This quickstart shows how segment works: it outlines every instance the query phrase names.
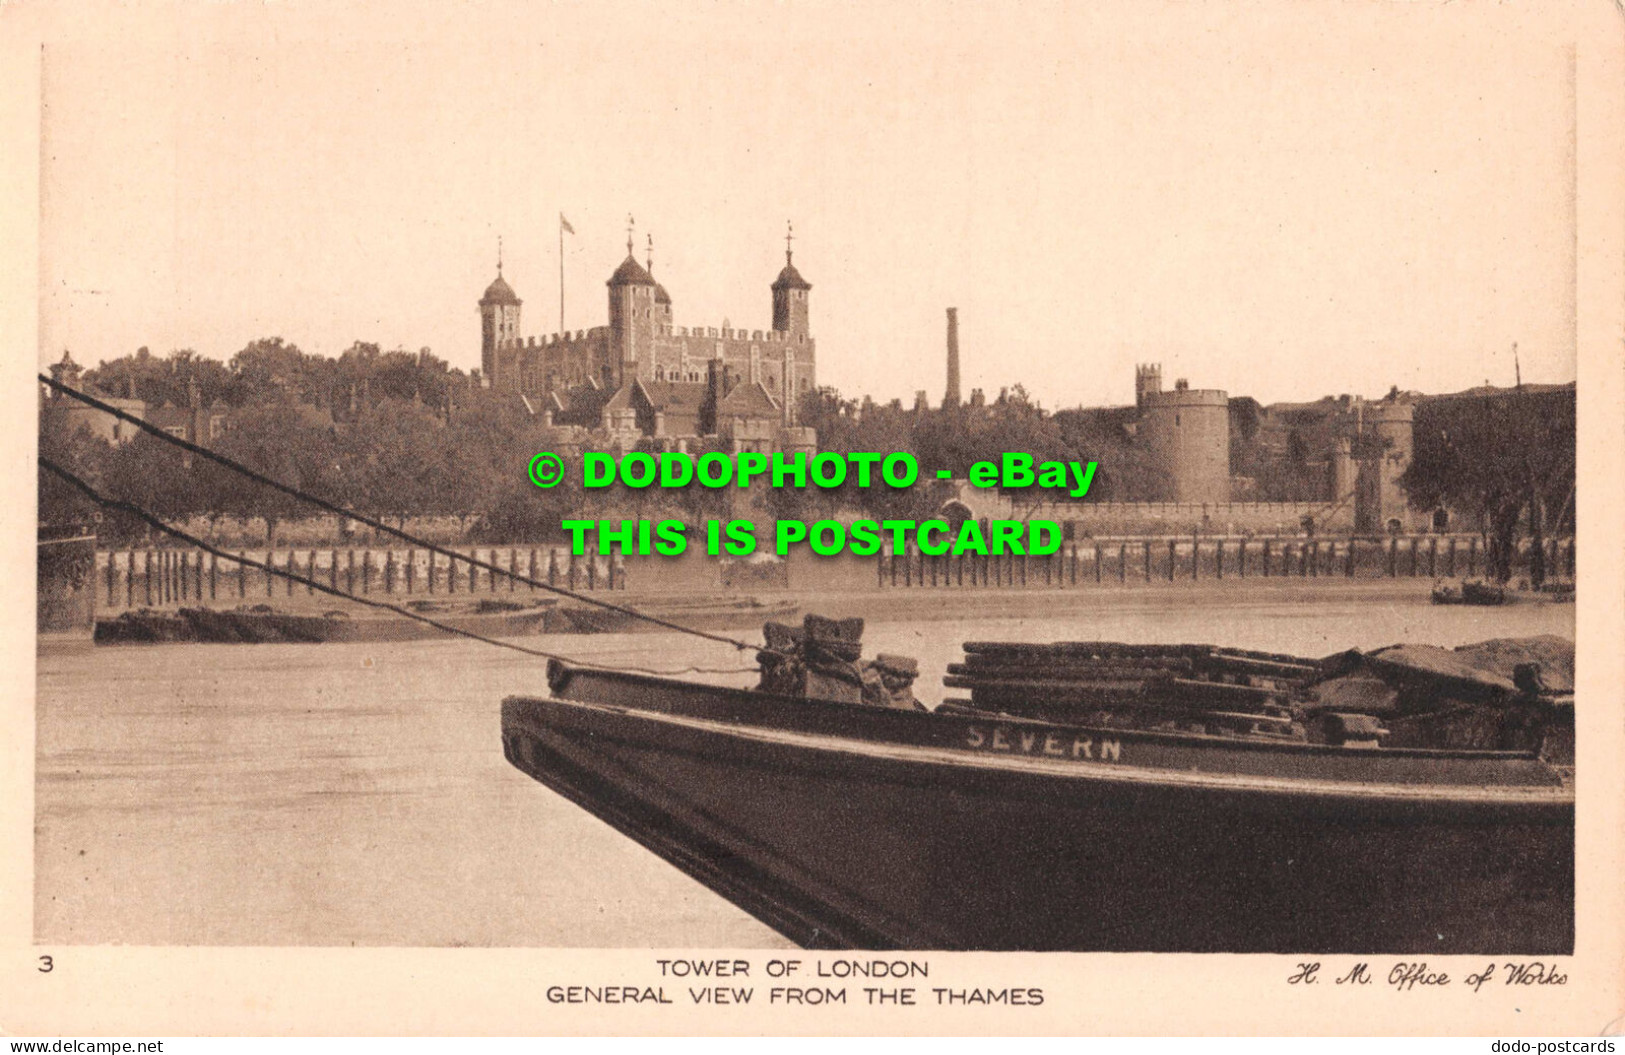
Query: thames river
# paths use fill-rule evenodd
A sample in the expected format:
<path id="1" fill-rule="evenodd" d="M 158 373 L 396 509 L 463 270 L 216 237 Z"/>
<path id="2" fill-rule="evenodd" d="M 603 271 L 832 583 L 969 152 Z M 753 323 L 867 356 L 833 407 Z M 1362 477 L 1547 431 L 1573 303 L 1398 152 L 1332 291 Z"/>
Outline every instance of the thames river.
<path id="1" fill-rule="evenodd" d="M 504 695 L 546 693 L 542 661 L 467 640 L 349 645 L 154 645 L 44 652 L 38 659 L 35 932 L 41 943 L 280 945 L 784 947 L 779 935 L 505 763 L 500 744 L 499 709 Z M 1221 608 L 1168 592 L 1057 606 L 1049 594 L 1030 593 L 1032 617 L 877 622 L 865 633 L 865 649 L 917 656 L 923 672 L 915 693 L 930 704 L 942 698 L 941 674 L 966 640 L 1203 642 L 1312 656 L 1408 641 L 1452 646 L 1493 637 L 1552 633 L 1573 639 L 1574 606 L 1537 604 L 1492 608 L 1432 607 L 1421 593 L 1400 600 L 1312 595 L 1309 587 L 1288 598 L 1229 596 Z M 530 638 L 526 643 L 602 663 L 664 668 L 750 664 L 751 655 L 671 633 Z M 710 675 L 724 683 L 752 684 L 750 675 Z"/>

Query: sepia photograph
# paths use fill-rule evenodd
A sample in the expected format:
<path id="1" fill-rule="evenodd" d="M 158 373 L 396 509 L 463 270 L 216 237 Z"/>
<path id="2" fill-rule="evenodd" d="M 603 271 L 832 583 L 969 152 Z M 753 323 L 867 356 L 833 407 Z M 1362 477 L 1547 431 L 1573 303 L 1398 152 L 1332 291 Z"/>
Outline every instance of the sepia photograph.
<path id="1" fill-rule="evenodd" d="M 1079 1007 L 1054 977 L 1092 978 L 1112 953 L 1141 973 L 1255 964 L 1261 1000 L 1316 980 L 1424 992 L 1444 971 L 1558 992 L 1583 952 L 1618 951 L 1617 891 L 1588 900 L 1588 875 L 1619 852 L 1575 827 L 1618 820 L 1620 685 L 1587 658 L 1588 601 L 1618 606 L 1618 469 L 1587 462 L 1576 426 L 1604 417 L 1617 455 L 1619 337 L 1587 368 L 1585 288 L 1588 22 L 1503 4 L 831 5 L 743 2 L 713 5 L 130 5 L 91 25 L 55 18 L 28 52 L 37 98 L 37 259 L 30 395 L 15 391 L 18 502 L 37 501 L 30 745 L 17 760 L 32 792 L 27 939 L 48 973 L 78 948 L 544 950 L 535 1003 L 688 1003 L 683 981 L 754 986 L 760 1005 L 874 1005 L 883 983 L 952 1013 L 969 1005 Z M 785 1029 L 919 1031 L 923 1019 L 825 1018 Z M 641 965 L 572 975 L 573 949 Z M 953 960 L 960 953 L 1064 953 L 1068 959 Z M 1546 1033 L 1597 1032 L 1607 1023 L 1557 1016 Z M 662 1031 L 658 1017 L 571 1029 Z M 1604 967 L 1583 984 L 1620 995 Z"/>

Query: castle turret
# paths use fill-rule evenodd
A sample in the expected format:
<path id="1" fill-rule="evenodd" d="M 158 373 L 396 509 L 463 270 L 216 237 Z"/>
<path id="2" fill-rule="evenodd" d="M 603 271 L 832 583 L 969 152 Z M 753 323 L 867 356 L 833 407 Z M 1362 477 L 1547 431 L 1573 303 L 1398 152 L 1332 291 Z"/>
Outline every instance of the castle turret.
<path id="1" fill-rule="evenodd" d="M 773 303 L 773 330 L 788 333 L 793 340 L 805 341 L 810 335 L 808 296 L 811 287 L 793 266 L 791 244 L 794 232 L 787 233 L 786 264 L 772 285 Z"/>
<path id="2" fill-rule="evenodd" d="M 1161 364 L 1143 364 L 1136 367 L 1136 408 L 1144 411 L 1148 396 L 1156 395 L 1161 392 Z"/>
<path id="3" fill-rule="evenodd" d="M 1341 437 L 1336 440 L 1331 460 L 1331 500 L 1335 503 L 1347 502 L 1356 492 L 1358 481 L 1358 465 L 1353 456 L 1351 438 Z"/>
<path id="4" fill-rule="evenodd" d="M 1137 403 L 1141 409 L 1137 435 L 1149 456 L 1159 483 L 1160 500 L 1184 503 L 1224 503 L 1229 501 L 1229 414 L 1227 393 L 1220 390 L 1192 390 L 1184 379 L 1177 382 L 1174 391 L 1161 392 L 1160 367 L 1152 365 L 1137 369 Z"/>
<path id="5" fill-rule="evenodd" d="M 663 285 L 656 280 L 654 295 L 654 317 L 657 324 L 662 327 L 669 329 L 672 323 L 672 302 L 669 294 Z M 646 268 L 652 280 L 654 275 L 654 268 L 652 258 L 652 235 L 649 235 L 647 245 Z"/>
<path id="6" fill-rule="evenodd" d="M 627 256 L 608 281 L 609 317 L 609 365 L 616 372 L 610 383 L 617 388 L 624 387 L 641 376 L 653 376 L 652 341 L 655 328 L 656 293 L 659 287 L 645 267 L 637 262 L 633 254 L 633 241 L 629 231 L 627 246 Z"/>
<path id="7" fill-rule="evenodd" d="M 498 275 L 488 287 L 479 302 L 481 321 L 481 367 L 487 387 L 496 387 L 503 372 L 499 350 L 506 344 L 519 341 L 521 300 L 503 278 L 499 242 Z M 502 378 L 504 384 L 516 379 Z"/>
<path id="8" fill-rule="evenodd" d="M 71 357 L 69 352 L 65 347 L 62 359 L 51 365 L 49 371 L 53 379 L 59 383 L 69 387 L 78 388 L 80 382 L 81 368 Z M 60 398 L 60 394 L 53 392 L 54 397 Z"/>
<path id="9" fill-rule="evenodd" d="M 1395 402 L 1368 404 L 1365 416 L 1381 445 L 1380 459 L 1376 464 L 1375 494 L 1377 503 L 1376 517 L 1380 526 L 1396 519 L 1405 524 L 1408 496 L 1399 481 L 1413 458 L 1413 424 L 1414 408 L 1412 404 Z"/>

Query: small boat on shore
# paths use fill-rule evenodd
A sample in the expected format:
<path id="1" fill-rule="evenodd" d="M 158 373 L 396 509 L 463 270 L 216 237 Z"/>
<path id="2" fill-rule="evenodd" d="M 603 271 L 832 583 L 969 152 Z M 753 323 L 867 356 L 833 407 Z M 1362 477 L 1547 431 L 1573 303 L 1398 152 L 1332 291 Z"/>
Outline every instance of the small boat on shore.
<path id="1" fill-rule="evenodd" d="M 1459 588 L 1446 585 L 1436 585 L 1431 594 L 1432 603 L 1439 605 L 1460 605 L 1497 606 L 1509 603 L 1508 593 L 1505 587 L 1477 581 L 1462 582 Z"/>
<path id="2" fill-rule="evenodd" d="M 282 612 L 266 604 L 228 609 L 185 607 L 173 611 L 140 609 L 96 622 L 95 641 L 99 644 L 179 642 L 228 643 L 318 643 L 403 641 L 445 636 L 444 630 L 406 616 L 389 612 L 353 614 L 342 609 L 319 613 Z M 557 602 L 552 598 L 517 601 L 486 599 L 463 601 L 415 600 L 404 606 L 444 625 L 489 637 L 529 636 L 543 632 L 546 617 Z"/>
<path id="3" fill-rule="evenodd" d="M 635 612 L 697 629 L 714 630 L 753 628 L 762 625 L 764 620 L 785 619 L 797 614 L 798 603 L 788 600 L 766 601 L 747 597 L 674 598 L 618 604 Z M 660 631 L 661 627 L 627 612 L 593 605 L 568 604 L 559 606 L 548 617 L 547 630 L 558 633 L 619 633 Z"/>
<path id="4" fill-rule="evenodd" d="M 1385 718 L 1332 711 L 1328 722 L 1271 722 L 1259 699 L 1216 700 L 1211 691 L 1142 678 L 1143 715 L 1126 694 L 1043 704 L 1014 715 L 992 699 L 947 702 L 933 712 L 589 669 L 549 663 L 550 697 L 512 696 L 502 703 L 502 736 L 508 761 L 800 944 L 818 948 L 1558 955 L 1573 951 L 1573 767 L 1553 760 L 1544 734 L 1515 750 L 1383 746 Z M 1360 697 L 1403 710 L 1415 702 L 1411 688 L 1383 697 L 1353 683 L 1374 678 L 1341 655 L 1321 675 L 1298 669 L 1314 662 L 1199 648 L 1185 653 L 1194 681 L 1266 690 L 1289 704 L 1316 675 L 1331 678 L 1338 707 Z M 980 647 L 1006 669 L 1019 652 L 1058 673 L 1065 646 Z M 1006 705 L 1025 692 L 1036 702 L 1055 689 L 984 678 Z M 1133 667 L 1135 645 L 1114 653 L 1095 645 L 1072 648 L 1104 666 Z M 1558 726 L 1573 708 L 1529 702 Z M 1196 733 L 1168 714 L 1210 712 Z M 1234 674 L 1250 662 L 1266 684 Z"/>

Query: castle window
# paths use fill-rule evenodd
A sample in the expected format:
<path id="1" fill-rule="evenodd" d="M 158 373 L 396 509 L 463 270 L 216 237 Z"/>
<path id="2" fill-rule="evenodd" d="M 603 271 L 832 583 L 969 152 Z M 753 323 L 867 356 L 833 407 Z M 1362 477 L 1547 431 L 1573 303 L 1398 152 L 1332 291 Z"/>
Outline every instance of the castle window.
<path id="1" fill-rule="evenodd" d="M 1175 419 L 1175 423 L 1176 427 L 1179 427 L 1181 423 L 1180 419 L 1180 415 L 1176 413 Z"/>

